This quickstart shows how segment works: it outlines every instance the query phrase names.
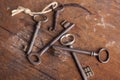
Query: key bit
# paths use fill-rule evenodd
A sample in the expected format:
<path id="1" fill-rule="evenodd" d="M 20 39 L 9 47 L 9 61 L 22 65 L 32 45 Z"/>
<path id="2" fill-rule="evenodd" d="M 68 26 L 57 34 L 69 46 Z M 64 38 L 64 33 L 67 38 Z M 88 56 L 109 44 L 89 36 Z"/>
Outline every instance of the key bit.
<path id="1" fill-rule="evenodd" d="M 92 69 L 90 68 L 92 67 L 87 66 L 83 68 L 83 69 L 85 73 L 88 78 L 94 76 L 94 73 Z"/>
<path id="2" fill-rule="evenodd" d="M 64 20 L 61 22 L 61 26 L 64 28 L 66 28 L 72 24 L 68 21 L 66 20 Z"/>

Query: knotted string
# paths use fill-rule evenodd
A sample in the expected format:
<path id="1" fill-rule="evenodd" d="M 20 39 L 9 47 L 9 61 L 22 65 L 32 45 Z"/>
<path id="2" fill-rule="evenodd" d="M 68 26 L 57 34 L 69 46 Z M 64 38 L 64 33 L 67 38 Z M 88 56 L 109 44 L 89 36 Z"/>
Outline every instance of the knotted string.
<path id="1" fill-rule="evenodd" d="M 18 8 L 13 10 L 12 11 L 12 15 L 10 16 L 13 16 L 22 12 L 25 12 L 23 13 L 27 14 L 31 16 L 36 15 L 49 13 L 50 12 L 54 9 L 58 7 L 58 3 L 57 2 L 53 2 L 51 3 L 45 7 L 42 11 L 38 12 L 32 12 L 29 8 L 25 8 L 21 6 L 18 6 Z M 52 7 L 52 8 L 49 7 L 53 6 Z"/>

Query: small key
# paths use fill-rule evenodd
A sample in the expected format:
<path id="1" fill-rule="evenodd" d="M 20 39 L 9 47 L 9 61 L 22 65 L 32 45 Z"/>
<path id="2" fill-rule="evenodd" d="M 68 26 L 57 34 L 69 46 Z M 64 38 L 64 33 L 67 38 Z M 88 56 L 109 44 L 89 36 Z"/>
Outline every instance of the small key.
<path id="1" fill-rule="evenodd" d="M 27 56 L 28 55 L 31 53 L 33 46 L 35 42 L 35 40 L 38 34 L 39 30 L 41 26 L 42 21 L 43 22 L 45 22 L 49 19 L 45 16 L 43 15 L 34 15 L 33 19 L 37 22 L 38 22 L 36 26 L 35 33 L 34 31 L 33 37 L 30 44 L 29 48 L 27 52 Z M 41 20 L 40 18 L 38 19 L 37 17 L 41 17 Z"/>
<path id="2" fill-rule="evenodd" d="M 54 14 L 53 15 L 53 24 L 50 28 L 49 26 L 49 31 L 55 31 L 57 26 L 58 19 L 59 15 L 60 12 L 64 10 L 64 7 L 61 5 L 59 6 L 55 9 L 53 9 Z"/>
<path id="3" fill-rule="evenodd" d="M 57 46 L 56 45 L 52 46 L 53 48 L 58 49 L 69 51 L 75 52 L 81 54 L 86 54 L 92 56 L 96 56 L 99 62 L 103 63 L 107 63 L 110 59 L 109 52 L 106 48 L 101 48 L 98 53 L 89 51 L 86 51 L 78 49 L 70 48 L 63 46 Z M 103 51 L 106 52 L 107 56 L 106 54 L 106 59 L 104 60 L 101 59 L 101 55 Z"/>
<path id="4" fill-rule="evenodd" d="M 49 43 L 44 47 L 43 46 L 42 50 L 39 51 L 41 52 L 36 53 L 32 53 L 28 55 L 28 59 L 30 62 L 31 63 L 34 65 L 37 65 L 41 63 L 41 57 L 53 44 L 59 40 L 61 36 L 68 32 L 70 30 L 76 25 L 72 23 L 70 25 L 57 36 Z M 32 57 L 36 58 L 36 60 L 33 60 Z"/>

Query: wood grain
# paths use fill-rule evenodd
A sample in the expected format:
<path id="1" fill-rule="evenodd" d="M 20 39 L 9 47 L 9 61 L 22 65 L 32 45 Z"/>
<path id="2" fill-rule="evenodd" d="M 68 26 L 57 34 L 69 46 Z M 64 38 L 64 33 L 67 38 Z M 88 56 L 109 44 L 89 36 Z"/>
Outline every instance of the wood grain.
<path id="1" fill-rule="evenodd" d="M 52 51 L 51 50 L 51 49 L 46 52 L 47 53 L 42 56 L 42 62 L 39 66 L 34 66 L 28 62 L 24 49 L 25 46 L 28 46 L 29 43 L 33 32 L 34 32 L 35 26 L 35 22 L 33 21 L 32 20 L 30 16 L 26 15 L 23 13 L 21 13 L 12 17 L 11 14 L 11 10 L 15 9 L 19 6 L 23 6 L 29 8 L 33 11 L 38 11 L 42 10 L 45 6 L 46 5 L 53 1 L 51 0 L 45 0 L 47 1 L 39 0 L 13 0 L 15 1 L 7 0 L 1 0 L 0 5 L 0 80 L 82 80 L 70 55 L 68 52 L 65 52 L 61 53 L 61 57 L 55 56 L 54 56 Z M 89 80 L 119 80 L 120 78 L 120 69 L 119 71 L 120 63 L 119 61 L 120 57 L 120 26 L 120 1 L 118 0 L 57 0 L 58 2 L 63 3 L 76 3 L 80 4 L 90 10 L 93 14 L 91 15 L 86 14 L 86 12 L 81 9 L 70 7 L 72 8 L 67 8 L 61 13 L 59 18 L 58 23 L 65 19 L 76 24 L 75 28 L 68 32 L 74 34 L 76 38 L 76 41 L 74 45 L 75 48 L 83 49 L 84 50 L 97 51 L 99 48 L 104 47 L 108 48 L 110 52 L 110 61 L 106 64 L 102 64 L 97 61 L 95 57 L 91 57 L 86 55 L 78 55 L 79 59 L 82 64 L 83 67 L 88 66 L 90 66 L 93 70 L 95 75 L 94 76 L 89 78 Z M 33 50 L 33 52 L 37 52 L 39 50 L 44 46 L 54 37 L 62 30 L 62 27 L 58 24 L 56 32 L 50 32 L 48 31 L 48 27 L 52 26 L 52 14 L 54 13 L 50 12 L 52 13 L 46 14 L 48 16 L 49 20 L 47 23 L 43 23 L 38 36 L 35 43 Z M 55 43 L 59 45 L 59 42 Z"/>

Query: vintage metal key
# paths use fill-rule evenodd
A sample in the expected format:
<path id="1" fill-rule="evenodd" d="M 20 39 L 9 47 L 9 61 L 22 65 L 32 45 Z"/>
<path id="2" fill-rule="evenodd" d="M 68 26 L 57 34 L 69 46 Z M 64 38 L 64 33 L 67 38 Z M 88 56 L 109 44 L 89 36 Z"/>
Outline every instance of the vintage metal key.
<path id="1" fill-rule="evenodd" d="M 69 51 L 75 52 L 79 54 L 86 54 L 92 56 L 96 56 L 99 62 L 103 63 L 107 63 L 109 60 L 110 59 L 109 52 L 106 48 L 101 48 L 98 53 L 91 51 L 86 51 L 78 49 L 69 48 L 64 46 L 55 46 L 54 44 L 53 48 L 58 49 Z M 106 52 L 106 59 L 105 60 L 101 59 L 101 54 L 104 52 Z"/>
<path id="2" fill-rule="evenodd" d="M 70 30 L 76 25 L 72 23 L 70 25 L 57 36 L 49 43 L 44 47 L 43 46 L 42 50 L 39 51 L 41 52 L 36 53 L 32 53 L 28 55 L 28 59 L 30 62 L 31 63 L 35 65 L 37 65 L 41 63 L 41 57 L 53 44 L 60 39 L 60 37 L 66 33 Z M 36 60 L 33 60 L 32 57 L 36 58 Z"/>
<path id="3" fill-rule="evenodd" d="M 34 15 L 33 18 L 36 22 L 38 22 L 36 26 L 36 28 L 32 39 L 28 50 L 27 53 L 28 56 L 31 52 L 36 38 L 38 34 L 39 30 L 41 26 L 42 21 L 43 22 L 45 22 L 49 19 L 44 15 Z"/>
<path id="4" fill-rule="evenodd" d="M 54 14 L 53 15 L 53 24 L 50 28 L 49 26 L 49 31 L 53 31 L 56 30 L 58 18 L 59 17 L 59 13 L 64 10 L 64 8 L 61 4 L 61 6 L 59 6 L 55 9 L 53 9 Z"/>

